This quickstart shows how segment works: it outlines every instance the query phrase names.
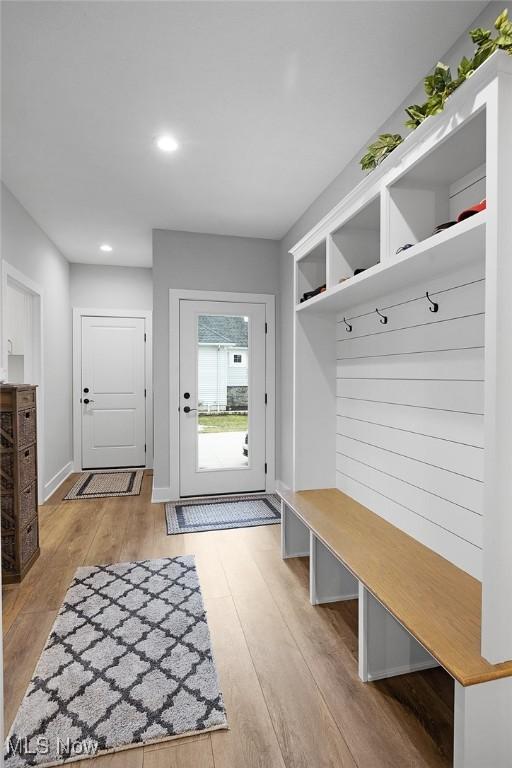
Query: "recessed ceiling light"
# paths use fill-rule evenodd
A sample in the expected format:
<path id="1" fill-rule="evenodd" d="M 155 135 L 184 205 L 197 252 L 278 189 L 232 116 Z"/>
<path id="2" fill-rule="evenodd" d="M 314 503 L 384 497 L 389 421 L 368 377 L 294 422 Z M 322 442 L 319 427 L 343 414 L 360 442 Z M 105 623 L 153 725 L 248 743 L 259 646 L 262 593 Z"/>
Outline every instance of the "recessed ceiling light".
<path id="1" fill-rule="evenodd" d="M 167 152 L 172 152 L 177 150 L 179 146 L 177 142 L 172 136 L 168 135 L 161 135 L 156 140 L 156 144 L 158 148 L 162 151 Z"/>
<path id="2" fill-rule="evenodd" d="M 100 250 L 103 252 L 112 252 L 113 249 L 111 245 L 105 243 L 101 245 L 100 246 Z"/>

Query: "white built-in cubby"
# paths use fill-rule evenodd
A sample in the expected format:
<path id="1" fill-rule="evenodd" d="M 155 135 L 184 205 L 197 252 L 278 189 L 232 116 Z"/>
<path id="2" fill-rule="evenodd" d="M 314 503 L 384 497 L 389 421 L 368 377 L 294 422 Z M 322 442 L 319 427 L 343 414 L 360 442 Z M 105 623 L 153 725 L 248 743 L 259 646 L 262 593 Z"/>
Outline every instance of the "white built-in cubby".
<path id="1" fill-rule="evenodd" d="M 443 142 L 385 188 L 383 193 L 388 200 L 388 235 L 384 258 L 392 260 L 398 249 L 406 245 L 415 245 L 432 237 L 437 226 L 457 220 L 459 214 L 467 208 L 478 203 L 486 197 L 486 112 L 484 108 L 455 131 Z M 452 236 L 456 237 L 459 224 L 455 224 Z"/>
<path id="2" fill-rule="evenodd" d="M 442 114 L 428 119 L 294 246 L 296 291 L 294 334 L 294 431 L 293 442 L 294 490 L 337 487 L 482 581 L 482 655 L 492 663 L 512 659 L 512 513 L 512 475 L 510 461 L 512 454 L 512 355 L 510 349 L 512 334 L 512 140 L 512 57 L 498 51 L 450 97 Z M 433 229 L 486 198 L 487 209 L 433 235 Z M 326 291 L 300 304 L 302 293 L 326 283 Z M 407 242 L 413 246 L 397 253 Z"/>
<path id="3" fill-rule="evenodd" d="M 365 270 L 379 263 L 381 246 L 380 241 L 380 210 L 381 204 L 379 194 L 375 198 L 338 227 L 327 237 L 327 251 L 328 287 L 334 287 L 342 281 L 352 278 L 356 270 Z"/>
<path id="4" fill-rule="evenodd" d="M 309 252 L 300 259 L 297 264 L 296 277 L 296 290 L 297 302 L 300 302 L 301 298 L 305 293 L 316 289 L 326 284 L 326 243 L 323 239 Z"/>

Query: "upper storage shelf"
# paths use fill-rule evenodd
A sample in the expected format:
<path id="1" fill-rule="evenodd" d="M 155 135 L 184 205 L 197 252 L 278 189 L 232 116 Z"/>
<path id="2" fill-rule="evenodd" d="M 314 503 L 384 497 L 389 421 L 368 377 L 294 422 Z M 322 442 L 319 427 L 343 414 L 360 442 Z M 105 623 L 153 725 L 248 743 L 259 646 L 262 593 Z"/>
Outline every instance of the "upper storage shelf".
<path id="1" fill-rule="evenodd" d="M 497 213 L 493 205 L 492 182 L 487 212 L 488 185 L 487 168 L 496 168 L 497 164 L 494 148 L 487 138 L 487 131 L 496 125 L 496 78 L 512 76 L 512 58 L 503 52 L 497 52 L 450 97 L 442 114 L 425 120 L 377 169 L 370 174 L 290 250 L 296 259 L 297 312 L 345 311 L 349 307 L 380 295 L 385 291 L 454 270 L 472 261 L 485 258 L 486 221 L 494 227 Z M 308 287 L 313 290 L 321 285 L 327 286 L 323 291 L 300 304 L 300 298 Z M 482 212 L 467 211 L 484 201 Z M 311 260 L 317 265 L 312 273 Z"/>
<path id="2" fill-rule="evenodd" d="M 406 286 L 452 271 L 483 258 L 485 251 L 486 212 L 483 211 L 457 225 L 439 233 L 409 249 L 403 251 L 394 260 L 378 264 L 350 280 L 345 281 L 329 291 L 321 294 L 298 306 L 296 311 L 333 312 L 343 312 L 350 307 L 369 301 Z"/>
<path id="3" fill-rule="evenodd" d="M 414 165 L 387 188 L 389 196 L 389 216 L 388 220 L 389 244 L 385 258 L 391 259 L 403 245 L 415 244 L 426 240 L 440 227 L 452 226 L 465 211 L 486 198 L 486 112 L 484 108 Z"/>
<path id="4" fill-rule="evenodd" d="M 312 292 L 322 290 L 326 285 L 326 241 L 321 241 L 312 251 L 305 256 L 297 263 L 296 280 L 296 288 L 297 302 L 301 302 Z"/>
<path id="5" fill-rule="evenodd" d="M 329 287 L 334 287 L 342 281 L 352 277 L 360 270 L 365 270 L 379 263 L 380 259 L 380 196 L 377 197 L 346 222 L 332 232 L 327 241 Z"/>

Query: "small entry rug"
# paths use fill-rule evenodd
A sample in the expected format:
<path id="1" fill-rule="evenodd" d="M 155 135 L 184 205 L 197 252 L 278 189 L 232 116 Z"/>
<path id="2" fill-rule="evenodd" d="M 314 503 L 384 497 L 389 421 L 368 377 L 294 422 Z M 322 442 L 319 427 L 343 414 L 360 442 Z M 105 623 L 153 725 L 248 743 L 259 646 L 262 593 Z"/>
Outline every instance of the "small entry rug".
<path id="1" fill-rule="evenodd" d="M 250 495 L 223 497 L 213 497 L 166 503 L 165 507 L 167 530 L 168 535 L 226 529 L 250 527 L 280 523 L 280 500 L 275 494 L 254 496 Z"/>
<path id="2" fill-rule="evenodd" d="M 82 473 L 75 484 L 65 497 L 65 500 L 70 500 L 139 495 L 144 474 L 143 470 L 118 470 L 114 471 L 94 471 Z"/>
<path id="3" fill-rule="evenodd" d="M 227 728 L 227 721 L 212 654 L 208 626 L 193 556 L 188 556 L 79 568 L 67 593 L 6 742 L 5 768 L 26 768 L 30 766 L 50 766 L 201 732 Z"/>

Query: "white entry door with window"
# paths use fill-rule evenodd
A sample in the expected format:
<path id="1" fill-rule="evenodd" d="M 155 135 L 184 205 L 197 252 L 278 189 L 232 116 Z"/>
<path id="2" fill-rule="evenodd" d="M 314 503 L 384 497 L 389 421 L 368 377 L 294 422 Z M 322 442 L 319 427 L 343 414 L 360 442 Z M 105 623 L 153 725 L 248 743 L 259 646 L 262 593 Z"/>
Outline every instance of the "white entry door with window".
<path id="1" fill-rule="evenodd" d="M 197 301 L 182 299 L 180 303 L 180 393 L 179 410 L 180 432 L 180 496 L 186 496 L 264 491 L 266 482 L 266 311 L 265 304 L 216 301 Z"/>
<path id="2" fill-rule="evenodd" d="M 82 450 L 82 468 L 88 469 L 145 466 L 146 460 L 145 369 L 145 320 L 141 318 L 119 317 L 91 317 L 83 316 L 81 330 L 82 367 L 81 376 Z"/>

